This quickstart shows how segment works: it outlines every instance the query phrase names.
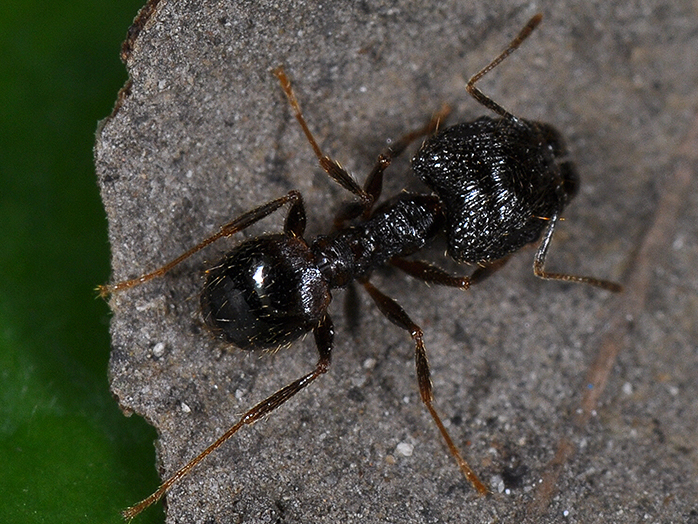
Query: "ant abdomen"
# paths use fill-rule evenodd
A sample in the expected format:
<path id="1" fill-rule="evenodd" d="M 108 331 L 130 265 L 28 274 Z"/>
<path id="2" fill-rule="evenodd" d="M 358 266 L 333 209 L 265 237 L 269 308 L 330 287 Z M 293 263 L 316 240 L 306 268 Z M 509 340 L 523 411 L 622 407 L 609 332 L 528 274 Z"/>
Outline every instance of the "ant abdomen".
<path id="1" fill-rule="evenodd" d="M 573 164 L 566 159 L 567 151 L 560 134 L 549 125 L 520 119 L 492 118 L 485 116 L 474 121 L 458 124 L 445 129 L 427 140 L 412 160 L 414 173 L 436 193 L 444 204 L 449 255 L 457 261 L 471 264 L 498 260 L 527 244 L 538 240 L 550 217 L 560 213 L 576 191 L 577 179 Z"/>
<path id="2" fill-rule="evenodd" d="M 246 350 L 259 349 L 275 349 L 289 344 L 316 327 L 324 315 L 331 299 L 329 289 L 314 260 L 314 256 L 303 239 L 286 234 L 274 234 L 257 237 L 238 246 L 213 267 L 206 271 L 206 282 L 201 295 L 201 305 L 205 321 L 215 334 L 238 347 Z"/>

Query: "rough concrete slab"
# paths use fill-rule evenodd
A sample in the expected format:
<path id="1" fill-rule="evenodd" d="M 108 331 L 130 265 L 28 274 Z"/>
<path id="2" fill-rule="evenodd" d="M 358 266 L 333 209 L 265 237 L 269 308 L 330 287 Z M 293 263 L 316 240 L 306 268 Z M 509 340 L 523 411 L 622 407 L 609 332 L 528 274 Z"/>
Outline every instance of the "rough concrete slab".
<path id="1" fill-rule="evenodd" d="M 309 211 L 309 236 L 324 232 L 335 207 L 347 196 L 320 171 L 270 70 L 284 63 L 312 128 L 324 148 L 362 179 L 386 141 L 422 124 L 444 101 L 453 105 L 452 123 L 486 113 L 464 93 L 465 79 L 495 55 L 535 11 L 546 15 L 543 24 L 518 52 L 483 82 L 482 89 L 518 116 L 549 121 L 566 134 L 584 183 L 553 243 L 550 267 L 622 280 L 628 287 L 621 297 L 583 287 L 538 281 L 530 272 L 533 250 L 524 250 L 500 273 L 468 293 L 429 287 L 392 271 L 376 273 L 375 283 L 400 302 L 425 331 L 435 385 L 436 404 L 474 468 L 494 490 L 492 497 L 478 497 L 460 474 L 419 401 L 410 340 L 361 297 L 361 326 L 354 331 L 343 312 L 344 293 L 337 293 L 331 310 L 337 330 L 333 366 L 329 374 L 266 420 L 241 432 L 167 495 L 167 522 L 698 522 L 698 274 L 698 200 L 694 128 L 698 99 L 698 14 L 695 2 L 439 2 L 438 6 L 407 1 L 346 3 L 187 1 L 151 1 L 133 29 L 124 57 L 132 81 L 97 136 L 96 166 L 109 222 L 115 280 L 135 276 L 165 263 L 243 211 L 295 188 L 302 191 Z M 275 354 L 246 354 L 218 343 L 204 330 L 197 305 L 203 269 L 236 241 L 221 241 L 160 279 L 113 297 L 111 384 L 122 407 L 144 417 L 159 430 L 158 467 L 166 477 L 219 436 L 250 406 L 313 367 L 316 357 L 311 337 Z M 405 159 L 391 168 L 387 194 L 413 184 Z M 245 238 L 282 227 L 280 213 L 239 236 Z M 156 486 L 142 486 L 144 498 Z"/>

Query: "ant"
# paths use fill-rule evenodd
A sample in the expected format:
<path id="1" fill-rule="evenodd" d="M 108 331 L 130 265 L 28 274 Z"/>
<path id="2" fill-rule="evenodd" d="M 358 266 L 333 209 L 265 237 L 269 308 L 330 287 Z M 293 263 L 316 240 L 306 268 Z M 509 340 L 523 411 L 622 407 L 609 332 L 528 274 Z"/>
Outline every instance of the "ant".
<path id="1" fill-rule="evenodd" d="M 483 117 L 438 131 L 439 123 L 450 112 L 446 106 L 422 128 L 405 135 L 380 155 L 362 188 L 338 162 L 323 153 L 308 127 L 283 67 L 273 70 L 321 167 L 331 178 L 359 199 L 338 212 L 332 232 L 309 241 L 304 238 L 306 214 L 301 194 L 295 190 L 243 214 L 163 267 L 140 277 L 98 288 L 103 298 L 160 276 L 216 240 L 239 232 L 288 204 L 289 208 L 282 233 L 262 235 L 239 244 L 206 273 L 201 299 L 204 321 L 221 339 L 245 350 L 282 348 L 312 331 L 320 356 L 314 369 L 251 408 L 222 436 L 163 483 L 152 495 L 122 513 L 129 520 L 157 501 L 179 480 L 243 427 L 267 416 L 330 369 L 334 330 L 328 310 L 333 289 L 346 287 L 355 281 L 362 285 L 380 310 L 391 322 L 408 332 L 414 342 L 417 378 L 420 396 L 465 477 L 480 495 L 490 492 L 463 458 L 435 409 L 427 354 L 421 329 L 395 300 L 384 294 L 369 281 L 371 272 L 387 263 L 426 283 L 467 289 L 501 268 L 511 255 L 525 245 L 540 241 L 533 261 L 534 274 L 543 279 L 583 283 L 618 293 L 622 287 L 617 283 L 584 276 L 547 272 L 544 265 L 553 233 L 562 211 L 578 190 L 578 177 L 560 134 L 549 124 L 517 118 L 484 94 L 474 85 L 521 45 L 543 19 L 538 13 L 526 24 L 506 49 L 468 81 L 466 91 L 478 102 L 497 114 L 498 118 Z M 427 137 L 411 162 L 415 174 L 432 190 L 431 194 L 400 193 L 373 209 L 382 189 L 383 174 L 393 159 L 420 137 Z M 478 265 L 470 276 L 455 276 L 429 263 L 404 257 L 415 253 L 440 232 L 446 235 L 449 256 L 457 262 Z"/>

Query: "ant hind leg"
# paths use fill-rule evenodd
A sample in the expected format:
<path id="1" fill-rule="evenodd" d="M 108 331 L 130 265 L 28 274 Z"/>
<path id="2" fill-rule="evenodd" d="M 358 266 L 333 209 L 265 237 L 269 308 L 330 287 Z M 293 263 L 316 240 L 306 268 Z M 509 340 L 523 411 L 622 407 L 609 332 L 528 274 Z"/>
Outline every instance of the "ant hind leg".
<path id="1" fill-rule="evenodd" d="M 111 284 L 101 285 L 96 289 L 101 297 L 105 298 L 114 293 L 140 285 L 150 280 L 164 275 L 174 267 L 202 249 L 221 238 L 230 236 L 243 230 L 256 222 L 269 215 L 290 201 L 292 206 L 286 221 L 285 231 L 295 234 L 299 232 L 302 236 L 305 220 L 301 194 L 297 190 L 292 190 L 285 196 L 271 201 L 245 213 L 229 223 L 221 227 L 219 231 L 208 237 L 167 264 L 151 272 L 138 277 Z"/>
<path id="2" fill-rule="evenodd" d="M 170 488 L 185 476 L 211 453 L 227 441 L 240 429 L 246 425 L 251 425 L 271 413 L 306 387 L 329 369 L 330 364 L 334 330 L 331 318 L 327 314 L 319 325 L 313 331 L 319 354 L 319 358 L 314 370 L 284 387 L 256 405 L 241 416 L 235 424 L 212 444 L 172 475 L 152 494 L 144 500 L 122 512 L 123 517 L 130 520 L 164 496 Z"/>

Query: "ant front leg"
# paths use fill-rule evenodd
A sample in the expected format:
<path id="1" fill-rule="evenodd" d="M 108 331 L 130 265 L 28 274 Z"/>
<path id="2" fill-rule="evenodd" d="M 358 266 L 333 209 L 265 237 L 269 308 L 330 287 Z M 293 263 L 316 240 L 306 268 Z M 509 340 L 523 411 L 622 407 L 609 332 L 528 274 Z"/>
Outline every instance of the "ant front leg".
<path id="1" fill-rule="evenodd" d="M 538 13 L 531 18 L 518 34 L 510 43 L 507 48 L 494 59 L 485 67 L 477 73 L 471 77 L 466 86 L 466 91 L 477 101 L 481 104 L 504 118 L 513 122 L 519 121 L 518 118 L 513 115 L 493 100 L 487 96 L 478 88 L 474 86 L 478 81 L 497 66 L 519 47 L 530 35 L 540 23 L 542 19 L 542 14 Z"/>
<path id="2" fill-rule="evenodd" d="M 479 479 L 475 473 L 462 456 L 449 434 L 441 419 L 433 406 L 433 387 L 430 375 L 430 371 L 423 339 L 423 330 L 412 321 L 401 306 L 394 300 L 381 292 L 366 280 L 361 283 L 384 315 L 397 326 L 408 331 L 415 343 L 415 359 L 418 383 L 421 398 L 437 426 L 448 447 L 458 464 L 465 477 L 480 494 L 488 494 L 489 490 Z"/>
<path id="3" fill-rule="evenodd" d="M 595 277 L 582 276 L 560 273 L 547 272 L 544 267 L 545 261 L 556 224 L 560 216 L 556 213 L 550 218 L 550 224 L 546 231 L 545 235 L 535 255 L 533 267 L 534 273 L 537 277 L 548 280 L 558 280 L 570 282 L 581 283 L 590 285 L 614 292 L 618 292 L 622 291 L 622 286 L 615 282 L 595 278 Z"/>
<path id="4" fill-rule="evenodd" d="M 298 231 L 302 235 L 305 225 L 305 214 L 303 208 L 301 193 L 293 189 L 285 196 L 271 201 L 240 216 L 231 222 L 221 227 L 219 231 L 205 239 L 167 264 L 151 272 L 136 278 L 112 284 L 100 285 L 97 289 L 100 296 L 104 298 L 113 293 L 137 286 L 154 278 L 162 276 L 174 267 L 202 249 L 221 238 L 230 236 L 243 230 L 272 213 L 290 201 L 292 205 L 286 222 L 285 231 L 294 234 Z"/>
<path id="5" fill-rule="evenodd" d="M 463 276 L 451 275 L 442 269 L 427 262 L 418 260 L 411 260 L 397 257 L 390 260 L 390 263 L 407 274 L 428 284 L 432 284 L 458 288 L 465 290 L 471 286 L 483 281 L 505 265 L 509 258 L 508 256 L 501 259 L 479 266 L 473 272 L 470 276 Z"/>
<path id="6" fill-rule="evenodd" d="M 328 370 L 331 362 L 331 353 L 333 344 L 334 328 L 329 315 L 325 315 L 322 321 L 313 331 L 319 354 L 319 358 L 314 370 L 284 387 L 256 405 L 241 416 L 239 420 L 227 431 L 212 444 L 170 477 L 152 494 L 144 500 L 122 512 L 123 517 L 128 520 L 132 519 L 148 507 L 155 503 L 175 484 L 183 478 L 212 452 L 218 448 L 233 436 L 243 426 L 252 424 L 271 413 L 306 387 Z"/>

